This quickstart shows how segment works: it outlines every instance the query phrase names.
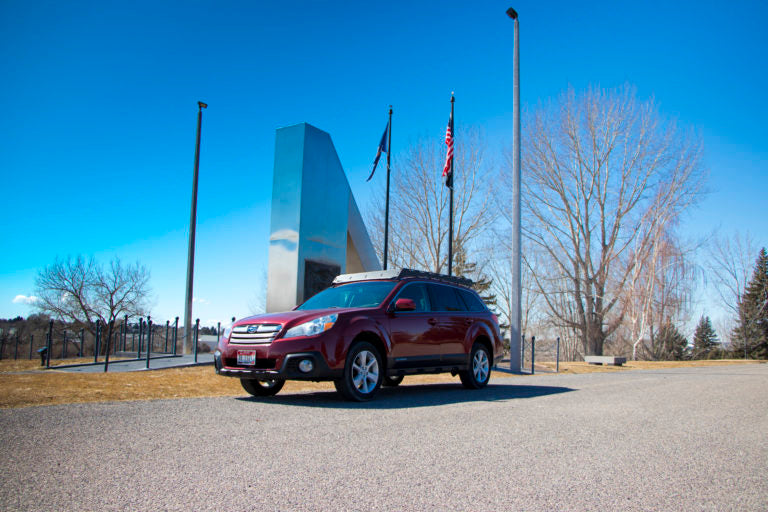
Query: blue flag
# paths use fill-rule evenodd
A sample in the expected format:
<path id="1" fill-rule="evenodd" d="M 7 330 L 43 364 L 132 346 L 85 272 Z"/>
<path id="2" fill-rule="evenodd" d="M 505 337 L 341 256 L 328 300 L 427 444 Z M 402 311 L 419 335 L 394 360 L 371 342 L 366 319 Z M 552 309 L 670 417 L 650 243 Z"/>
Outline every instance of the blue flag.
<path id="1" fill-rule="evenodd" d="M 366 181 L 370 181 L 374 175 L 377 165 L 382 153 L 388 153 L 388 149 L 387 144 L 388 140 L 389 122 L 388 122 L 378 147 L 377 154 L 374 161 L 372 171 L 369 177 Z"/>

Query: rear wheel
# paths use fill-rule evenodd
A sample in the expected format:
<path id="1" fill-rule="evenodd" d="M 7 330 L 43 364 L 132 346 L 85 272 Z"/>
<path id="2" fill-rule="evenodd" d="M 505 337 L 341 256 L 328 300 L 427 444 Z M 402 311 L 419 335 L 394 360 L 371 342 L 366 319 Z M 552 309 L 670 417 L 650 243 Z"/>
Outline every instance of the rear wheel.
<path id="1" fill-rule="evenodd" d="M 382 386 L 389 387 L 394 387 L 398 386 L 403 380 L 404 378 L 403 374 L 398 376 L 389 377 L 385 377 L 382 383 Z"/>
<path id="2" fill-rule="evenodd" d="M 359 342 L 350 349 L 347 357 L 342 379 L 335 381 L 336 389 L 340 391 L 343 396 L 349 400 L 362 402 L 372 399 L 378 391 L 383 381 L 383 367 L 378 350 L 368 342 Z"/>
<path id="3" fill-rule="evenodd" d="M 285 381 L 283 380 L 273 380 L 251 379 L 241 379 L 241 384 L 245 391 L 254 396 L 272 396 L 278 393 L 284 385 Z"/>
<path id="4" fill-rule="evenodd" d="M 470 354 L 470 367 L 468 371 L 464 371 L 459 374 L 461 381 L 465 388 L 472 389 L 479 389 L 485 387 L 488 383 L 490 376 L 490 356 L 487 347 L 480 343 L 475 343 Z"/>

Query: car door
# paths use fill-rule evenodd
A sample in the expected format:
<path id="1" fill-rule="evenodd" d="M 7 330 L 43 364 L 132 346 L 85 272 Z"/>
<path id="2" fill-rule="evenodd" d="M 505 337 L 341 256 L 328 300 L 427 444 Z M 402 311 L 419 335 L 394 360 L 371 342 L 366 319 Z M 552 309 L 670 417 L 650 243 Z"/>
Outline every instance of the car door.
<path id="1" fill-rule="evenodd" d="M 467 331 L 473 320 L 457 291 L 453 286 L 434 283 L 429 283 L 428 288 L 432 309 L 432 314 L 436 322 L 431 331 L 431 335 L 439 345 L 442 363 L 461 364 L 466 363 L 467 350 L 464 344 Z"/>
<path id="2" fill-rule="evenodd" d="M 392 301 L 393 306 L 398 299 L 404 298 L 411 299 L 416 305 L 416 311 L 392 311 L 389 319 L 391 347 L 392 367 L 396 369 L 417 368 L 439 364 L 441 359 L 441 348 L 439 339 L 434 336 L 432 332 L 436 323 L 435 319 L 431 311 L 429 295 L 425 283 L 408 283 L 399 292 Z"/>

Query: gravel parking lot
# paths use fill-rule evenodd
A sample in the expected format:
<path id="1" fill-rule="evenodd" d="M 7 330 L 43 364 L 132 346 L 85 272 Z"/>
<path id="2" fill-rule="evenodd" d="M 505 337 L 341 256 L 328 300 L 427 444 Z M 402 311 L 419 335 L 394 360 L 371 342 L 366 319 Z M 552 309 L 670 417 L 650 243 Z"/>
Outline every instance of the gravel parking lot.
<path id="1" fill-rule="evenodd" d="M 0 427 L 5 445 L 0 452 L 0 509 L 5 510 L 689 510 L 768 510 L 768 365 L 737 366 L 573 375 L 546 375 L 494 380 L 485 391 L 467 391 L 457 385 L 433 384 L 384 390 L 374 402 L 360 405 L 343 402 L 332 392 L 279 395 L 271 399 L 213 398 L 69 405 L 0 410 Z"/>

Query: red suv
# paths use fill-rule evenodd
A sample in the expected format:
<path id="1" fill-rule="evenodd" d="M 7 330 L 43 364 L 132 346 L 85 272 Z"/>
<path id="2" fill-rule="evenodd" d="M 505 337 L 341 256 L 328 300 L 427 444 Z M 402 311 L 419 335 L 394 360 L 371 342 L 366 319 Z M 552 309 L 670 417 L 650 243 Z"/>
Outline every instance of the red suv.
<path id="1" fill-rule="evenodd" d="M 226 329 L 214 355 L 216 372 L 220 375 L 240 378 L 243 388 L 253 396 L 270 396 L 279 392 L 286 380 L 333 381 L 337 390 L 349 400 L 364 401 L 373 398 L 381 386 L 397 386 L 405 375 L 448 372 L 459 376 L 463 385 L 471 389 L 483 388 L 488 383 L 492 366 L 502 358 L 502 344 L 497 317 L 488 310 L 467 279 L 405 269 L 398 271 L 384 271 L 339 275 L 332 285 L 289 312 L 260 315 L 241 319 Z"/>

